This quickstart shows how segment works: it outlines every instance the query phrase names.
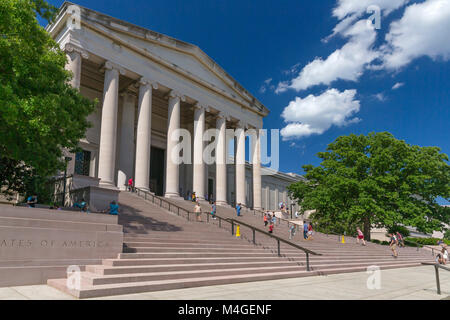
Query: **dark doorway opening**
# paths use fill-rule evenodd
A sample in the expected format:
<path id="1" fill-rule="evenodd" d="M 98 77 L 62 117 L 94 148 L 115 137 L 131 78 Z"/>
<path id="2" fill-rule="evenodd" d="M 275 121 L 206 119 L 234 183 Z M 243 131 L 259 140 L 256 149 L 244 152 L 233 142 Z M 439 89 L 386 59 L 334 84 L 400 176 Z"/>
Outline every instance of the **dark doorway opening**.
<path id="1" fill-rule="evenodd" d="M 214 180 L 212 179 L 208 179 L 208 192 L 207 197 L 208 195 L 208 200 L 214 200 Z"/>
<path id="2" fill-rule="evenodd" d="M 165 154 L 165 150 L 155 147 L 151 147 L 150 178 L 150 190 L 158 196 L 163 196 L 164 190 L 164 180 Z"/>

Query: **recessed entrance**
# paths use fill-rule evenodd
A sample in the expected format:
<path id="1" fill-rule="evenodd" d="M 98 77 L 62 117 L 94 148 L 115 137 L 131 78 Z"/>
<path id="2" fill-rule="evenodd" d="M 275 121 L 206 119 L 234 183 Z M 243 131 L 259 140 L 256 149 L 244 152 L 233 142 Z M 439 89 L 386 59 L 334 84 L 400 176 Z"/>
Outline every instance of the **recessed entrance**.
<path id="1" fill-rule="evenodd" d="M 155 147 L 151 147 L 150 177 L 150 190 L 158 196 L 163 196 L 164 190 L 164 170 L 165 164 L 164 162 L 165 150 Z"/>

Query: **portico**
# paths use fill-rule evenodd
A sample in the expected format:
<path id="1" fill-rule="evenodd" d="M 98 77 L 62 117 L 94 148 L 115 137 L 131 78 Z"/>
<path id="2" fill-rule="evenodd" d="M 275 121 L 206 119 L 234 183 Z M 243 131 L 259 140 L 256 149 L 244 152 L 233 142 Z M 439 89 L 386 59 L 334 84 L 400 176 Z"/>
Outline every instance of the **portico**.
<path id="1" fill-rule="evenodd" d="M 261 129 L 263 120 L 269 111 L 255 98 L 197 47 L 102 14 L 80 7 L 80 28 L 74 28 L 69 23 L 71 16 L 70 3 L 65 3 L 54 25 L 48 26 L 48 30 L 69 56 L 68 68 L 73 74 L 72 85 L 87 97 L 98 100 L 98 110 L 88 117 L 92 125 L 79 145 L 84 150 L 83 157 L 75 154 L 68 168 L 69 173 L 83 174 L 100 179 L 100 188 L 125 190 L 129 178 L 135 180 L 135 186 L 171 198 L 182 198 L 194 191 L 200 201 L 212 197 L 219 205 L 230 205 L 228 185 L 232 182 L 235 187 L 234 201 L 246 206 L 249 192 L 246 183 L 246 158 L 252 159 L 252 207 L 261 208 L 261 174 L 259 143 L 248 153 L 246 149 L 246 135 L 249 129 Z M 215 147 L 213 164 L 206 164 L 205 147 L 212 143 Z M 235 160 L 232 164 L 228 163 L 230 140 L 234 140 Z M 217 129 L 217 134 L 208 141 L 204 139 L 207 129 Z M 231 182 L 227 169 L 232 165 L 235 174 Z M 189 147 L 179 150 L 180 143 L 187 138 Z M 235 129 L 234 137 L 227 136 L 227 129 Z M 190 135 L 180 138 L 180 129 Z M 155 172 L 154 168 L 163 168 L 163 172 Z"/>

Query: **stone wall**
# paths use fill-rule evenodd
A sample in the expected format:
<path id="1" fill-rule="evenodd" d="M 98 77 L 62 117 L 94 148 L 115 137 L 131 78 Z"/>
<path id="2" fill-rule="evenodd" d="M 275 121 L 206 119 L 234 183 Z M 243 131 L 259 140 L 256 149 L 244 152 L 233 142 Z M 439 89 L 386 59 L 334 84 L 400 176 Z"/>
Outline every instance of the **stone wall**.
<path id="1" fill-rule="evenodd" d="M 101 263 L 101 259 L 117 257 L 118 253 L 122 252 L 123 244 L 123 235 L 122 226 L 118 224 L 118 217 L 105 214 L 89 214 L 77 212 L 0 205 L 0 286 L 23 285 L 45 283 L 48 278 L 65 276 L 66 270 L 69 265 L 77 265 L 82 268 L 85 264 L 94 264 Z"/>

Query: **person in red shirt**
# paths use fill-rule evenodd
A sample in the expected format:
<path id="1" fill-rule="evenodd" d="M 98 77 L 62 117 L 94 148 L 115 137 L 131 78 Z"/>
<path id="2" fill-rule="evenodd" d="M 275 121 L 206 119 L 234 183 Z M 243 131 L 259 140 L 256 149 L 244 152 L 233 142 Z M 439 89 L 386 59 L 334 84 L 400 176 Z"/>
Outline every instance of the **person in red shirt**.
<path id="1" fill-rule="evenodd" d="M 133 180 L 131 177 L 128 181 L 128 191 L 132 191 L 133 189 Z"/>
<path id="2" fill-rule="evenodd" d="M 274 226 L 272 222 L 269 226 L 269 233 L 273 233 Z"/>

